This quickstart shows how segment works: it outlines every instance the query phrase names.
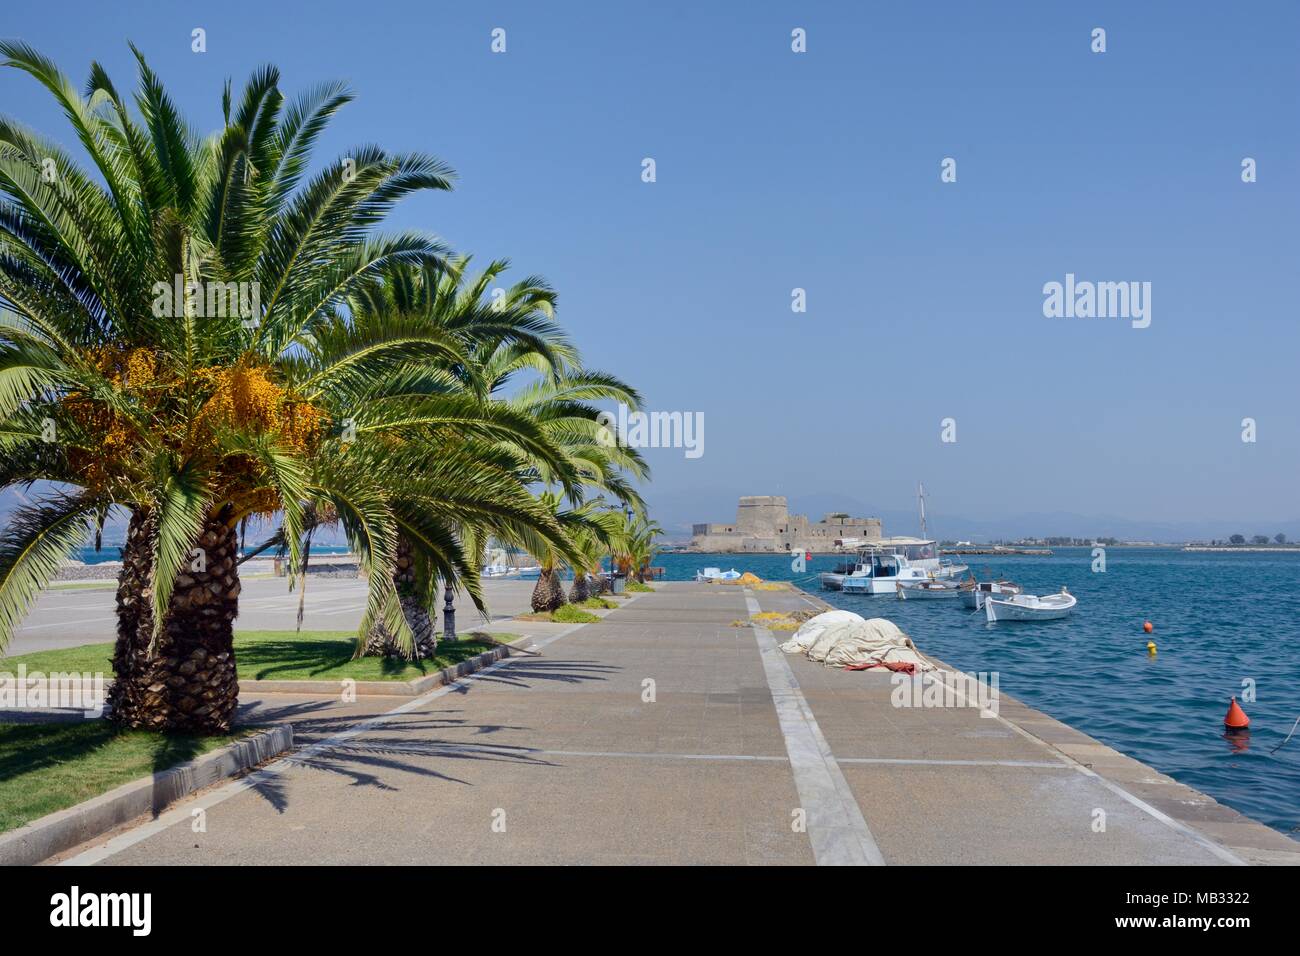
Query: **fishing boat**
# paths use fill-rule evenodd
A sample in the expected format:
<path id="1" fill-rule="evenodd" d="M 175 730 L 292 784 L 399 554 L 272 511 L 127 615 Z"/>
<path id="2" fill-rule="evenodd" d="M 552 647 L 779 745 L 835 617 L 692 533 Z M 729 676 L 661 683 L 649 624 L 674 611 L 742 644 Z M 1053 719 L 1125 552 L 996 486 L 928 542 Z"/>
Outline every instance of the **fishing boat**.
<path id="1" fill-rule="evenodd" d="M 518 569 L 518 577 L 522 580 L 536 580 L 540 578 L 541 570 L 540 566 L 532 566 Z"/>
<path id="2" fill-rule="evenodd" d="M 934 599 L 955 599 L 961 594 L 961 585 L 955 582 L 938 580 L 909 581 L 897 581 L 896 588 L 898 597 L 903 600 Z"/>
<path id="3" fill-rule="evenodd" d="M 1022 593 L 1023 589 L 1018 585 L 1005 580 L 991 581 L 977 581 L 971 579 L 961 583 L 960 588 L 962 602 L 965 607 L 975 610 L 982 609 L 986 597 L 990 596 L 1001 597 L 1007 597 Z"/>
<path id="4" fill-rule="evenodd" d="M 734 569 L 724 572 L 715 567 L 708 567 L 696 571 L 695 582 L 707 582 L 726 581 L 737 580 L 743 575 Z"/>
<path id="5" fill-rule="evenodd" d="M 845 578 L 854 574 L 860 574 L 862 562 L 860 558 L 838 563 L 832 571 L 819 573 L 819 582 L 822 588 L 828 590 L 841 590 Z"/>
<path id="6" fill-rule="evenodd" d="M 938 568 L 936 572 L 936 576 L 943 580 L 956 578 L 965 573 L 969 570 L 969 565 L 956 563 L 946 560 L 941 560 Z"/>
<path id="7" fill-rule="evenodd" d="M 896 594 L 898 583 L 915 584 L 930 581 L 946 581 L 966 570 L 965 566 L 959 567 L 943 566 L 937 556 L 937 542 L 929 539 L 896 537 L 885 539 L 861 551 L 854 572 L 840 575 L 835 583 L 824 583 L 827 588 L 842 590 L 847 593 L 872 594 Z"/>
<path id="8" fill-rule="evenodd" d="M 1039 621 L 1059 619 L 1069 616 L 1077 603 L 1077 599 L 1064 588 L 1059 593 L 1043 596 L 1020 594 L 1012 595 L 1006 598 L 985 597 L 984 604 L 988 622 L 1005 621 Z"/>
<path id="9" fill-rule="evenodd" d="M 856 561 L 840 565 L 834 571 L 822 573 L 819 577 L 822 588 L 860 594 L 896 594 L 898 583 L 915 584 L 927 581 L 949 581 L 968 571 L 968 566 L 940 560 L 937 541 L 926 536 L 925 491 L 919 484 L 918 491 L 922 537 L 889 537 L 860 547 Z"/>

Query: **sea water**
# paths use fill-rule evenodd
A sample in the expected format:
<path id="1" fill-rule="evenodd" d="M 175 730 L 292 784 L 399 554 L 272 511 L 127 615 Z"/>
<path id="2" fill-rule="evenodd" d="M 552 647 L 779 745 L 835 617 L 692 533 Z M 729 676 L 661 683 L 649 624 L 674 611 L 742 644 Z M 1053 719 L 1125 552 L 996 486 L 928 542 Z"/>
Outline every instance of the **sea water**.
<path id="1" fill-rule="evenodd" d="M 121 560 L 121 543 L 111 545 L 105 544 L 98 551 L 92 546 L 86 546 L 75 550 L 69 557 L 86 565 L 90 565 Z M 348 546 L 313 545 L 311 551 L 314 556 L 347 554 L 349 550 Z M 275 548 L 260 553 L 259 558 L 270 560 L 276 556 Z M 251 546 L 246 546 L 241 553 L 247 554 L 255 549 Z"/>

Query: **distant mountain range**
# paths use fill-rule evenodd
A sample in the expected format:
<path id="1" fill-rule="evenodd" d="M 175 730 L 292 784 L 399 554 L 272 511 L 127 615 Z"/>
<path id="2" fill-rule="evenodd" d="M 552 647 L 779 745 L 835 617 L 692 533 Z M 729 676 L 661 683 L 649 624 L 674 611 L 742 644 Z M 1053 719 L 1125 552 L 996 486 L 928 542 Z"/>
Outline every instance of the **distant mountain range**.
<path id="1" fill-rule="evenodd" d="M 1233 534 L 1273 536 L 1280 532 L 1300 541 L 1300 518 L 1272 522 L 1266 526 L 1257 521 L 1209 519 L 1177 521 L 1155 521 L 1108 515 L 1085 515 L 1064 511 L 1023 513 L 994 518 L 976 519 L 930 510 L 927 523 L 931 536 L 946 540 L 968 540 L 976 543 L 1032 537 L 1113 537 L 1122 540 L 1174 543 L 1198 540 L 1226 539 Z M 692 523 L 731 521 L 734 517 L 738 495 L 730 491 L 705 489 L 657 494 L 651 485 L 647 494 L 652 516 L 665 528 L 667 541 L 688 542 Z M 886 535 L 906 535 L 920 532 L 916 510 L 879 511 L 854 498 L 829 494 L 789 495 L 791 512 L 805 514 L 815 521 L 828 512 L 842 511 L 857 516 L 881 517 Z M 119 516 L 105 525 L 104 546 L 120 546 L 125 536 L 125 520 Z M 15 488 L 0 491 L 0 520 L 22 501 Z M 313 539 L 322 546 L 345 543 L 340 530 L 325 529 Z M 248 543 L 259 543 L 265 536 L 250 529 Z"/>
<path id="2" fill-rule="evenodd" d="M 1300 539 L 1300 519 L 1295 518 L 1267 523 L 1214 519 L 1159 521 L 1127 518 L 1113 515 L 1085 515 L 1066 511 L 1032 512 L 978 519 L 928 509 L 927 523 L 930 536 L 947 540 L 968 540 L 976 543 L 1032 537 L 1112 537 L 1128 541 L 1150 541 L 1170 543 L 1227 538 L 1235 533 L 1270 536 L 1282 532 L 1292 539 Z M 656 495 L 652 486 L 647 494 L 652 515 L 664 526 L 669 540 L 685 542 L 691 537 L 691 523 L 732 521 L 735 517 L 737 494 L 704 490 Z M 886 535 L 906 535 L 920 532 L 917 510 L 882 511 L 854 498 L 829 494 L 787 495 L 792 513 L 803 514 L 816 521 L 829 512 L 846 512 L 854 516 L 872 516 L 881 518 Z"/>

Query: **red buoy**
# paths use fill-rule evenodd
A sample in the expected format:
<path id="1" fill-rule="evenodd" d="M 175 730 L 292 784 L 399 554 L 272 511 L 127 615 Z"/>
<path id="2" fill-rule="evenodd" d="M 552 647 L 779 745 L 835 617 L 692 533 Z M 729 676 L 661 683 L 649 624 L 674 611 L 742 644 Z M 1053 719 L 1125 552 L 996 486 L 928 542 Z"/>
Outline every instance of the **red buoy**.
<path id="1" fill-rule="evenodd" d="M 1143 627 L 1144 631 L 1149 634 L 1153 632 L 1153 624 L 1148 620 L 1144 622 Z"/>
<path id="2" fill-rule="evenodd" d="M 1234 695 L 1230 700 L 1230 705 L 1227 714 L 1224 719 L 1224 724 L 1227 729 L 1234 730 L 1238 730 L 1247 728 L 1250 722 L 1248 717 L 1239 705 Z"/>

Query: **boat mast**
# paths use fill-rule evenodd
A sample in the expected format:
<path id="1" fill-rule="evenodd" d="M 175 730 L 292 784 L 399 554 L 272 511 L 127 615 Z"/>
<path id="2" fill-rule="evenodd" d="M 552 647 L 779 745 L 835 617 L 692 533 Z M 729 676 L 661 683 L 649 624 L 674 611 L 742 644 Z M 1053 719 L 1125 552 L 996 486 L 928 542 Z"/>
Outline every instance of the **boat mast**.
<path id="1" fill-rule="evenodd" d="M 918 495 L 920 514 L 921 539 L 928 540 L 928 534 L 926 524 L 925 499 L 923 484 L 918 481 Z"/>

